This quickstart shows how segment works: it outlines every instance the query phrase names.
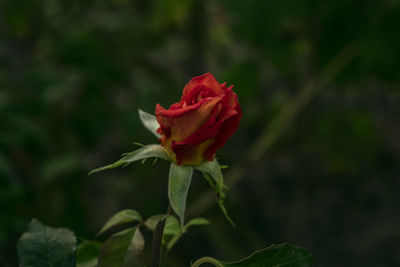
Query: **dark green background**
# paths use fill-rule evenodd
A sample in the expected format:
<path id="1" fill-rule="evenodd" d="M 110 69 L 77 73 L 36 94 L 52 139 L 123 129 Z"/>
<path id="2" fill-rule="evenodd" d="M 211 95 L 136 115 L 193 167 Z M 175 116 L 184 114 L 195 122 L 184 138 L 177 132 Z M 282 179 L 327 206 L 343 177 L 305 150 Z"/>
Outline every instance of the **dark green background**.
<path id="1" fill-rule="evenodd" d="M 218 81 L 234 84 L 243 110 L 243 117 L 239 130 L 218 153 L 221 163 L 238 167 L 246 173 L 228 192 L 227 206 L 238 227 L 232 229 L 214 204 L 200 214 L 212 221 L 211 225 L 191 230 L 171 253 L 169 266 L 188 266 L 191 260 L 204 256 L 212 256 L 224 260 L 234 260 L 273 243 L 287 242 L 307 248 L 314 254 L 318 266 L 400 266 L 400 260 L 400 16 L 400 2 L 396 0 L 330 0 L 323 1 L 301 0 L 206 0 L 111 0 L 107 1 L 93 0 L 0 0 L 0 266 L 17 266 L 16 242 L 33 216 L 51 226 L 71 228 L 79 237 L 92 238 L 109 216 L 124 208 L 138 209 L 145 217 L 166 211 L 168 163 L 160 160 L 155 168 L 148 162 L 87 177 L 90 170 L 118 159 L 121 153 L 133 150 L 135 140 L 144 144 L 158 142 L 142 126 L 137 115 L 138 108 L 153 113 L 157 102 L 166 107 L 178 100 L 182 89 L 190 78 L 208 72 L 213 73 Z M 248 151 L 264 129 L 277 136 L 267 148 L 259 147 L 262 157 L 254 163 Z M 201 175 L 195 175 L 188 202 L 194 203 L 208 187 Z M 316 81 L 309 98 L 296 97 L 308 90 L 305 84 Z M 291 114 L 289 121 L 281 114 Z M 152 235 L 146 233 L 149 242 Z"/>

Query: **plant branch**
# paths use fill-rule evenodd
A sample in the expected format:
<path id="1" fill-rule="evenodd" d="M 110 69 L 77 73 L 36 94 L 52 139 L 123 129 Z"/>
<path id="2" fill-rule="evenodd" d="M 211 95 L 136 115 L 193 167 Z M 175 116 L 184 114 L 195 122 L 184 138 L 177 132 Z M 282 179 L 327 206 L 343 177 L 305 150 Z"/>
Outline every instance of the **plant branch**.
<path id="1" fill-rule="evenodd" d="M 204 263 L 212 263 L 214 266 L 219 267 L 223 267 L 223 265 L 218 261 L 210 257 L 204 257 L 197 260 L 197 261 L 193 263 L 191 267 L 197 267 Z"/>
<path id="2" fill-rule="evenodd" d="M 154 231 L 153 238 L 152 260 L 152 262 L 151 267 L 160 267 L 161 257 L 161 253 L 162 243 L 163 233 L 166 221 L 166 219 L 164 218 L 158 222 Z"/>

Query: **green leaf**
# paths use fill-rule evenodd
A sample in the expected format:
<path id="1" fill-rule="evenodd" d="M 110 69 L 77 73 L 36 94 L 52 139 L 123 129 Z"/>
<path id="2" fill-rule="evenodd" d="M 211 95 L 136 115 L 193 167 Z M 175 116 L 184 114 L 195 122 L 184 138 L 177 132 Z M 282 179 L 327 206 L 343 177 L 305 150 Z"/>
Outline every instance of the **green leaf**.
<path id="1" fill-rule="evenodd" d="M 184 227 L 183 225 L 182 231 L 178 231 L 169 241 L 167 246 L 167 250 L 171 250 L 172 248 L 175 244 L 182 236 L 182 235 L 188 231 L 189 227 L 197 225 L 203 225 L 211 223 L 206 219 L 204 218 L 196 218 L 189 221 Z"/>
<path id="2" fill-rule="evenodd" d="M 140 119 L 142 123 L 145 127 L 146 128 L 158 138 L 161 138 L 161 136 L 157 131 L 158 128 L 160 127 L 158 122 L 155 116 L 151 114 L 139 109 L 139 111 L 138 109 Z"/>
<path id="3" fill-rule="evenodd" d="M 90 175 L 97 172 L 109 169 L 111 169 L 124 165 L 124 166 L 129 164 L 135 161 L 142 160 L 153 157 L 160 158 L 167 160 L 170 160 L 161 145 L 157 144 L 153 144 L 149 145 L 146 145 L 141 148 L 129 153 L 124 154 L 124 155 L 121 159 L 116 162 L 93 170 L 88 174 Z"/>
<path id="4" fill-rule="evenodd" d="M 198 260 L 191 267 L 197 267 L 204 263 L 211 263 L 215 266 L 220 267 L 309 267 L 313 266 L 314 261 L 311 254 L 303 248 L 293 246 L 286 244 L 280 244 L 278 245 L 273 245 L 269 247 L 255 252 L 249 256 L 241 260 L 234 262 L 223 262 L 209 257 L 205 257 Z"/>
<path id="5" fill-rule="evenodd" d="M 77 258 L 76 267 L 96 267 L 98 263 L 98 256 L 100 249 L 102 245 L 100 242 L 94 241 L 85 241 L 78 245 L 77 252 Z"/>
<path id="6" fill-rule="evenodd" d="M 97 235 L 99 236 L 100 235 L 109 229 L 117 225 L 130 222 L 140 222 L 143 220 L 141 216 L 137 211 L 129 209 L 126 209 L 119 212 L 114 215 L 106 222 Z"/>
<path id="7" fill-rule="evenodd" d="M 144 239 L 138 227 L 127 229 L 111 236 L 106 240 L 100 250 L 98 262 L 98 267 L 143 267 L 143 261 Z"/>
<path id="8" fill-rule="evenodd" d="M 186 205 L 186 201 L 189 188 L 193 172 L 193 168 L 188 166 L 179 166 L 175 163 L 171 163 L 169 174 L 168 195 L 171 206 L 178 216 L 181 222 L 182 227 L 184 223 L 184 214 Z"/>
<path id="9" fill-rule="evenodd" d="M 183 227 L 183 228 L 182 232 L 186 232 L 189 228 L 189 227 L 193 226 L 197 226 L 210 224 L 210 221 L 204 218 L 195 218 L 191 220 Z"/>
<path id="10" fill-rule="evenodd" d="M 33 219 L 28 227 L 28 231 L 24 233 L 20 239 L 17 247 L 20 263 L 20 267 L 28 266 L 31 267 L 45 267 L 49 266 L 66 267 L 71 267 L 75 265 L 76 237 L 72 231 L 64 228 L 55 228 L 47 226 L 35 219 Z"/>
<path id="11" fill-rule="evenodd" d="M 195 169 L 201 171 L 204 177 L 208 182 L 215 190 L 217 195 L 218 200 L 218 204 L 222 212 L 228 221 L 235 227 L 233 220 L 229 216 L 224 204 L 225 200 L 225 191 L 226 187 L 224 183 L 223 176 L 221 169 L 221 167 L 216 159 L 212 161 L 204 161 L 200 164 L 194 167 Z"/>
<path id="12" fill-rule="evenodd" d="M 147 219 L 144 224 L 148 228 L 153 231 L 154 231 L 155 228 L 158 222 L 166 217 L 166 221 L 163 234 L 166 235 L 175 235 L 180 233 L 180 226 L 179 222 L 176 217 L 171 215 L 165 214 L 161 214 L 159 215 L 155 215 Z"/>

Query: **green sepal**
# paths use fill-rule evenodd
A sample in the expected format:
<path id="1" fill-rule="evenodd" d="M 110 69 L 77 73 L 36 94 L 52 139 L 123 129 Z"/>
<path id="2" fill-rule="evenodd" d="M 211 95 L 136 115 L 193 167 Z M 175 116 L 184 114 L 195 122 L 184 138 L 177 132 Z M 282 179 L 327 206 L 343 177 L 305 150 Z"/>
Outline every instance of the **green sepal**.
<path id="1" fill-rule="evenodd" d="M 184 216 L 186 205 L 186 201 L 188 192 L 190 185 L 193 172 L 193 168 L 189 166 L 180 166 L 174 163 L 171 163 L 170 168 L 169 174 L 168 193 L 170 204 L 173 209 L 180 219 L 181 226 L 185 225 L 184 224 Z"/>
<path id="2" fill-rule="evenodd" d="M 156 157 L 154 158 L 159 158 L 170 161 L 169 157 L 167 155 L 161 145 L 157 144 L 153 144 L 149 145 L 146 145 L 132 152 L 127 153 L 123 154 L 122 158 L 116 162 L 93 170 L 88 174 L 90 175 L 97 172 L 122 166 L 125 166 L 133 162 L 137 161 L 142 160 L 142 162 L 149 158 Z"/>
<path id="3" fill-rule="evenodd" d="M 233 227 L 237 227 L 236 226 L 234 222 L 229 215 L 224 204 L 224 201 L 222 199 L 218 199 L 218 204 L 220 208 L 220 210 L 221 210 L 225 217 L 228 221 Z"/>
<path id="4" fill-rule="evenodd" d="M 161 136 L 157 131 L 158 128 L 160 127 L 158 122 L 156 118 L 157 117 L 152 114 L 151 114 L 139 109 L 138 111 L 140 120 L 145 127 L 147 129 L 154 135 L 158 138 L 161 138 Z"/>
<path id="5" fill-rule="evenodd" d="M 214 187 L 219 197 L 225 197 L 225 193 L 224 192 L 226 188 L 224 184 L 223 175 L 221 171 L 221 168 L 216 158 L 212 161 L 204 161 L 200 164 L 196 166 L 195 167 L 196 170 L 200 171 L 204 174 L 208 174 L 211 179 L 205 177 L 212 187 Z"/>
<path id="6" fill-rule="evenodd" d="M 235 223 L 233 221 L 230 217 L 226 209 L 224 204 L 226 195 L 225 192 L 227 188 L 224 183 L 223 176 L 221 169 L 226 166 L 221 166 L 215 158 L 213 161 L 205 161 L 195 167 L 195 169 L 201 171 L 204 177 L 207 181 L 215 190 L 217 197 L 218 205 L 226 218 L 233 227 L 235 227 Z"/>

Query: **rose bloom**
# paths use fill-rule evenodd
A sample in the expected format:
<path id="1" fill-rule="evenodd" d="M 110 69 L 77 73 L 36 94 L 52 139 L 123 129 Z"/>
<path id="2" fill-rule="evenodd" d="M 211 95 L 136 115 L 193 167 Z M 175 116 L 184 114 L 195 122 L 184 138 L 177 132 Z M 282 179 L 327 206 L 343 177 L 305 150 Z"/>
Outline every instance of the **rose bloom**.
<path id="1" fill-rule="evenodd" d="M 238 102 L 237 95 L 232 91 L 233 85 L 227 88 L 226 83 L 219 84 L 211 73 L 205 74 L 191 79 L 184 89 L 180 102 L 171 105 L 168 110 L 157 104 L 155 114 L 159 123 L 160 127 L 157 131 L 162 135 L 160 141 L 170 159 L 179 165 L 198 165 L 204 160 L 212 161 L 217 150 L 224 145 L 227 139 L 237 130 L 242 114 L 240 106 Z"/>

